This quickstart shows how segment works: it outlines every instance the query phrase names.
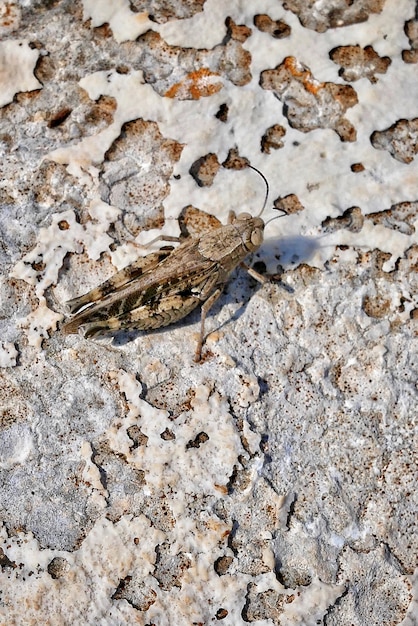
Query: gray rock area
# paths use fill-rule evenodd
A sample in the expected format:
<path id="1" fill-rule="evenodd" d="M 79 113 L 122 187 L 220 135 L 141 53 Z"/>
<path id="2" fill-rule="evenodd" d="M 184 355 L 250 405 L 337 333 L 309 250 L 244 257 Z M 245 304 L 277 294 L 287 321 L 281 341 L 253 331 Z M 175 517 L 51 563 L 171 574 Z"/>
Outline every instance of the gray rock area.
<path id="1" fill-rule="evenodd" d="M 416 6 L 412 0 L 336 2 L 181 0 L 0 1 L 0 625 L 183 626 L 215 624 L 269 626 L 418 626 L 418 351 L 417 330 L 418 308 L 418 74 L 414 35 Z M 201 362 L 193 361 L 200 330 L 200 306 L 178 323 L 153 331 L 119 330 L 108 320 L 110 335 L 96 340 L 61 330 L 70 317 L 65 302 L 83 294 L 147 254 L 154 260 L 159 246 L 178 246 L 171 241 L 151 243 L 157 236 L 203 237 L 225 225 L 229 210 L 260 214 L 265 183 L 246 163 L 260 170 L 269 183 L 264 243 L 246 263 L 270 279 L 262 285 L 240 266 L 232 273 L 223 293 L 208 313 Z M 191 294 L 185 289 L 177 294 L 176 308 Z"/>

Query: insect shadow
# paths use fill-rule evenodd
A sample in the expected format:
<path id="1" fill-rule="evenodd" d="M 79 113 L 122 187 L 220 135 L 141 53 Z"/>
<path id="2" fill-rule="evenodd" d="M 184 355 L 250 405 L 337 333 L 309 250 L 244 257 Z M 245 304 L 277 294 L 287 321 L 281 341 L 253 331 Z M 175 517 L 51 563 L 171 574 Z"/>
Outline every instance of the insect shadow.
<path id="1" fill-rule="evenodd" d="M 272 275 L 264 274 L 270 278 L 270 283 L 275 285 L 288 293 L 293 293 L 294 290 L 287 284 L 282 279 L 286 271 L 283 266 L 296 265 L 310 261 L 309 260 L 320 247 L 318 239 L 310 237 L 298 236 L 280 238 L 280 246 L 277 245 L 277 240 L 273 239 L 265 240 L 259 251 L 254 256 L 252 265 L 258 263 L 258 257 L 263 264 L 262 258 L 270 257 L 275 257 L 278 262 L 277 273 Z M 244 313 L 256 285 L 258 285 L 257 281 L 244 272 L 242 272 L 243 280 L 246 280 L 246 286 L 243 291 L 242 305 L 232 314 L 230 318 L 217 327 L 218 331 L 231 322 L 237 320 Z M 227 302 L 237 302 L 237 299 L 229 296 L 229 291 L 227 287 L 219 309 Z M 236 293 L 237 288 L 236 285 L 240 279 L 236 277 L 231 284 L 231 293 Z M 216 309 L 214 306 L 214 311 L 216 315 Z"/>
<path id="2" fill-rule="evenodd" d="M 309 260 L 320 247 L 319 239 L 311 237 L 297 236 L 281 237 L 279 242 L 273 238 L 265 240 L 258 252 L 253 255 L 250 266 L 266 257 L 277 259 L 277 273 L 269 276 L 271 282 L 289 293 L 293 292 L 292 288 L 282 281 L 282 276 L 286 273 L 283 267 L 296 266 Z M 236 321 L 244 313 L 254 291 L 255 286 L 259 283 L 238 267 L 233 273 L 232 278 L 218 302 L 214 304 L 209 315 L 210 318 L 216 318 L 224 306 L 228 304 L 241 304 L 229 318 L 208 333 L 221 329 L 231 322 Z M 114 347 L 121 347 L 133 341 L 142 336 L 158 335 L 169 331 L 165 326 L 151 331 L 137 330 L 123 330 L 109 333 L 108 337 Z M 197 308 L 184 318 L 172 324 L 169 328 L 179 328 L 188 327 L 198 323 L 200 319 L 200 313 Z"/>
<path id="3" fill-rule="evenodd" d="M 275 257 L 282 268 L 287 267 L 296 266 L 303 263 L 307 263 L 321 246 L 320 243 L 320 238 L 297 235 L 297 236 L 280 237 L 279 243 L 275 238 L 267 238 L 260 249 L 264 257 Z"/>

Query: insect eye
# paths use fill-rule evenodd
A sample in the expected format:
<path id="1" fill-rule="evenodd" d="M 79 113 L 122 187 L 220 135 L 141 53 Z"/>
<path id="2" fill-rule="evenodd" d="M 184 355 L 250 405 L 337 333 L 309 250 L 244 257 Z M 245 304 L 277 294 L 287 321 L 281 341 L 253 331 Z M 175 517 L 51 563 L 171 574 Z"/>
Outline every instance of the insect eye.
<path id="1" fill-rule="evenodd" d="M 260 228 L 256 228 L 252 231 L 251 236 L 251 243 L 254 247 L 258 247 L 262 244 L 263 240 L 263 232 Z"/>

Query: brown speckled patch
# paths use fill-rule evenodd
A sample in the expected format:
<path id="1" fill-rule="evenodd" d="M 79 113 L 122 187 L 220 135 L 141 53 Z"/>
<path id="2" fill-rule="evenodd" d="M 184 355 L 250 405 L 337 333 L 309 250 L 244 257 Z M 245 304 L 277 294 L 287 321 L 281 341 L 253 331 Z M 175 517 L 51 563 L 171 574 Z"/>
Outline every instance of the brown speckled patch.
<path id="1" fill-rule="evenodd" d="M 5 0 L 0 6 L 0 36 L 5 35 L 14 31 L 19 27 L 21 16 L 21 9 L 16 2 L 10 1 Z"/>
<path id="2" fill-rule="evenodd" d="M 270 619 L 275 624 L 280 624 L 283 611 L 287 596 L 271 589 L 259 593 L 256 583 L 250 583 L 247 590 L 246 601 L 242 614 L 244 621 L 249 622 L 255 622 L 262 619 Z"/>
<path id="3" fill-rule="evenodd" d="M 377 318 L 375 319 L 385 318 L 390 313 L 391 307 L 391 302 L 381 294 L 376 294 L 373 296 L 364 296 L 362 304 L 362 308 L 368 317 Z"/>
<path id="4" fill-rule="evenodd" d="M 286 133 L 286 129 L 279 124 L 276 124 L 267 129 L 261 140 L 261 151 L 264 153 L 270 154 L 270 151 L 279 149 L 283 147 L 284 143 L 282 139 Z"/>
<path id="5" fill-rule="evenodd" d="M 344 229 L 354 232 L 360 232 L 364 223 L 364 217 L 360 208 L 358 207 L 352 207 L 344 211 L 342 215 L 335 218 L 328 217 L 322 222 L 322 226 L 326 232 L 333 232 Z"/>
<path id="6" fill-rule="evenodd" d="M 340 46 L 333 49 L 330 53 L 330 57 L 333 62 L 341 66 L 339 74 L 343 79 L 349 82 L 353 82 L 363 78 L 369 79 L 371 83 L 377 82 L 376 73 L 385 74 L 392 60 L 388 57 L 380 57 L 375 51 L 372 46 L 367 46 L 362 49 L 359 45 L 351 46 Z"/>
<path id="7" fill-rule="evenodd" d="M 377 131 L 373 132 L 370 139 L 374 148 L 388 151 L 393 158 L 404 163 L 411 163 L 418 152 L 418 118 L 408 120 L 404 119 L 399 120 L 384 131 Z"/>
<path id="8" fill-rule="evenodd" d="M 50 575 L 53 579 L 57 579 L 61 578 L 66 575 L 70 568 L 70 564 L 65 558 L 61 557 L 54 557 L 47 566 L 47 570 Z"/>
<path id="9" fill-rule="evenodd" d="M 249 162 L 247 158 L 240 155 L 237 148 L 233 148 L 228 151 L 227 159 L 221 165 L 227 169 L 241 170 L 248 166 Z"/>
<path id="10" fill-rule="evenodd" d="M 272 19 L 269 15 L 265 14 L 257 14 L 254 18 L 254 25 L 262 32 L 267 33 L 273 37 L 277 39 L 281 39 L 290 36 L 291 30 L 290 26 L 285 22 L 281 20 L 276 20 Z"/>
<path id="11" fill-rule="evenodd" d="M 278 99 L 282 101 L 284 106 L 283 112 L 286 116 L 291 126 L 305 133 L 318 128 L 332 128 L 340 137 L 342 141 L 356 141 L 356 130 L 344 115 L 347 109 L 356 105 L 358 101 L 357 94 L 352 87 L 328 82 L 322 83 L 316 80 L 308 68 L 293 57 L 287 57 L 279 66 L 271 70 L 266 70 L 261 73 L 260 83 L 263 89 L 272 90 Z"/>
<path id="12" fill-rule="evenodd" d="M 124 599 L 134 608 L 139 611 L 147 611 L 157 599 L 157 594 L 152 588 L 143 581 L 141 576 L 137 576 L 135 572 L 131 575 L 129 575 L 120 581 L 118 586 L 111 599 L 118 600 Z"/>
<path id="13" fill-rule="evenodd" d="M 162 590 L 168 591 L 174 587 L 180 588 L 182 584 L 182 578 L 186 570 L 191 567 L 192 563 L 189 556 L 182 552 L 171 554 L 171 546 L 167 543 L 156 546 L 156 561 L 153 576 L 157 579 L 159 586 Z"/>
<path id="14" fill-rule="evenodd" d="M 382 224 L 384 227 L 404 233 L 406 235 L 412 235 L 415 231 L 414 224 L 416 220 L 418 212 L 418 201 L 411 202 L 404 202 L 398 203 L 385 210 L 367 214 L 366 219 L 370 220 L 375 224 Z"/>
<path id="15" fill-rule="evenodd" d="M 0 428 L 8 428 L 14 424 L 24 421 L 30 414 L 30 409 L 25 400 L 24 395 L 4 373 L 0 372 Z"/>
<path id="16" fill-rule="evenodd" d="M 288 195 L 283 197 L 278 197 L 274 202 L 274 207 L 279 210 L 283 211 L 288 215 L 298 213 L 304 210 L 304 207 L 300 201 L 297 195 L 293 194 Z"/>
<path id="17" fill-rule="evenodd" d="M 190 168 L 190 173 L 196 182 L 200 187 L 204 187 L 212 185 L 215 177 L 220 167 L 220 165 L 217 157 L 215 153 L 210 153 L 201 157 L 192 164 Z"/>
<path id="18" fill-rule="evenodd" d="M 411 48 L 410 50 L 402 50 L 402 59 L 407 63 L 418 63 L 418 19 L 413 19 L 405 22 L 405 33 L 408 38 Z"/>

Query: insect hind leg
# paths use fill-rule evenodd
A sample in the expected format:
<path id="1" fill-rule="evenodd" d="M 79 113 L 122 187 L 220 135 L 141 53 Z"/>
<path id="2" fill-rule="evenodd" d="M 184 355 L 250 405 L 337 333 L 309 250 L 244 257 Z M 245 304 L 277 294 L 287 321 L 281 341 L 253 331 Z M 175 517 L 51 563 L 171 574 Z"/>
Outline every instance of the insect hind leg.
<path id="1" fill-rule="evenodd" d="M 170 295 L 150 303 L 143 305 L 120 316 L 94 322 L 87 322 L 80 325 L 80 329 L 85 338 L 95 338 L 120 331 L 136 330 L 141 331 L 153 330 L 167 326 L 176 322 L 188 315 L 191 311 L 197 307 L 200 301 L 198 296 L 192 295 L 185 297 L 178 295 Z"/>
<path id="2" fill-rule="evenodd" d="M 201 358 L 202 347 L 205 339 L 205 322 L 207 314 L 212 306 L 213 306 L 218 299 L 222 293 L 223 289 L 222 288 L 218 288 L 206 299 L 202 305 L 201 310 L 201 318 L 200 333 L 196 349 L 194 358 L 195 362 L 200 362 Z"/>

